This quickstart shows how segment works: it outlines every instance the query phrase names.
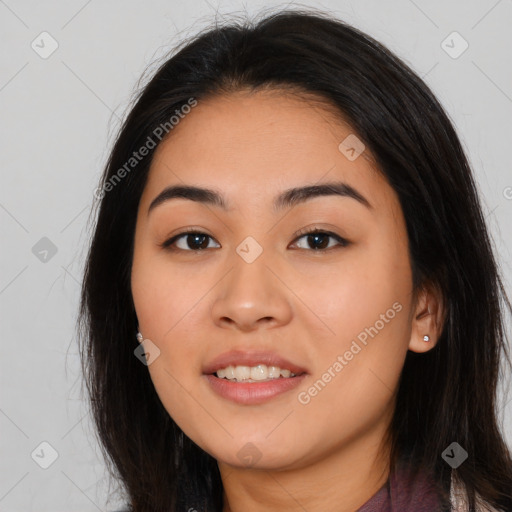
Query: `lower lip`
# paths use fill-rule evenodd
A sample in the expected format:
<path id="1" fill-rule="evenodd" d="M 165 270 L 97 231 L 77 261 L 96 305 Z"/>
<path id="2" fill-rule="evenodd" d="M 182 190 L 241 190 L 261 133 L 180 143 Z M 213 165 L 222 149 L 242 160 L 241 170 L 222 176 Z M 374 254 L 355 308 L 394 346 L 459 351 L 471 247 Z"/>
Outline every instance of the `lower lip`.
<path id="1" fill-rule="evenodd" d="M 299 376 L 287 378 L 282 378 L 261 382 L 249 383 L 228 381 L 226 378 L 219 378 L 214 375 L 205 375 L 210 385 L 216 393 L 225 398 L 240 404 L 249 405 L 257 405 L 268 401 L 276 396 L 291 390 L 300 385 L 306 376 L 306 373 Z"/>

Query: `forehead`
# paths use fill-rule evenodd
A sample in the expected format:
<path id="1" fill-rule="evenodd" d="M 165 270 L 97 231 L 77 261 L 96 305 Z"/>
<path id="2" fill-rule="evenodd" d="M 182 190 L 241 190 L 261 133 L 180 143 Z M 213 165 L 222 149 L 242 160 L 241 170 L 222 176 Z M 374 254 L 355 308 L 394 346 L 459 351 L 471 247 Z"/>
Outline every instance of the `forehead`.
<path id="1" fill-rule="evenodd" d="M 340 116 L 317 101 L 312 101 L 280 91 L 245 92 L 241 91 L 200 101 L 189 113 L 183 116 L 166 139 L 161 142 L 155 152 L 144 194 L 146 202 L 170 184 L 191 184 L 223 190 L 225 196 L 240 201 L 249 207 L 252 202 L 270 202 L 278 191 L 295 186 L 312 185 L 330 181 L 342 181 L 358 189 L 365 197 L 374 198 L 374 202 L 385 202 L 393 192 L 377 170 L 368 149 L 357 155 L 364 146 L 352 129 Z M 354 151 L 347 152 L 347 146 L 354 146 Z"/>

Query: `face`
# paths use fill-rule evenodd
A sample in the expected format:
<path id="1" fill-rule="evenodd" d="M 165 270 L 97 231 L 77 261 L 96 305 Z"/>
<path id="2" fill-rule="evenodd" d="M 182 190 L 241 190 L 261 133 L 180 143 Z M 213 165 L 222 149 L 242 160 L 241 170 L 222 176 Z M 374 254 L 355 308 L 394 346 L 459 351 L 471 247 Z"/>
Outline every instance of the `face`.
<path id="1" fill-rule="evenodd" d="M 263 468 L 295 468 L 349 447 L 374 432 L 379 439 L 392 416 L 394 393 L 411 339 L 412 280 L 405 223 L 397 196 L 373 164 L 368 149 L 362 150 L 351 128 L 318 106 L 279 91 L 250 93 L 239 92 L 198 103 L 157 148 L 139 206 L 131 281 L 136 313 L 146 349 L 158 354 L 147 367 L 156 390 L 166 410 L 185 434 L 222 464 L 240 467 L 253 463 Z M 178 185 L 207 188 L 222 196 L 223 205 L 202 198 L 168 197 L 147 210 L 165 188 Z M 338 193 L 302 193 L 284 195 L 290 189 L 323 185 L 336 182 Z M 234 382 L 213 373 L 228 367 L 227 376 L 251 377 L 251 382 Z"/>

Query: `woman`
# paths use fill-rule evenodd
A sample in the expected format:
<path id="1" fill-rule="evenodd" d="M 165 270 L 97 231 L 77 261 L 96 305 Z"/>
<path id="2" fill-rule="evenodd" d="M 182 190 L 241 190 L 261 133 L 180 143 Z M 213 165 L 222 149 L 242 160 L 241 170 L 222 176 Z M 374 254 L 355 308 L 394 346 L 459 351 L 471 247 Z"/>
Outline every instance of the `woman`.
<path id="1" fill-rule="evenodd" d="M 340 21 L 318 12 L 286 11 L 266 17 L 254 26 L 233 24 L 204 31 L 167 60 L 146 85 L 120 131 L 96 194 L 101 200 L 83 282 L 80 316 L 82 360 L 101 446 L 134 511 L 338 510 L 342 511 L 512 510 L 512 460 L 497 421 L 496 396 L 500 361 L 508 362 L 503 313 L 511 310 L 495 262 L 471 170 L 452 125 L 430 90 L 406 65 L 375 40 Z"/>

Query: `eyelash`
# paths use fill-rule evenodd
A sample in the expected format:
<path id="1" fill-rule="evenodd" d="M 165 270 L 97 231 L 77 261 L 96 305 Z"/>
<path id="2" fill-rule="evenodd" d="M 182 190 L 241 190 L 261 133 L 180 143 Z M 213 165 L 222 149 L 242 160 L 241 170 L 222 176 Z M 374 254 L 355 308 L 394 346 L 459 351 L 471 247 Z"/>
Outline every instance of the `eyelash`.
<path id="1" fill-rule="evenodd" d="M 203 232 L 191 230 L 192 231 L 184 231 L 175 235 L 169 239 L 160 244 L 160 247 L 168 251 L 201 252 L 207 249 L 199 249 L 195 250 L 191 249 L 183 249 L 172 247 L 177 240 L 187 235 L 203 235 L 212 239 L 214 238 Z M 345 247 L 351 244 L 349 241 L 332 232 L 315 227 L 316 228 L 310 229 L 306 228 L 294 234 L 294 242 L 308 235 L 317 234 L 323 234 L 328 236 L 339 242 L 338 248 Z M 337 246 L 324 249 L 300 249 L 302 250 L 306 250 L 310 252 L 325 252 L 335 248 Z"/>

